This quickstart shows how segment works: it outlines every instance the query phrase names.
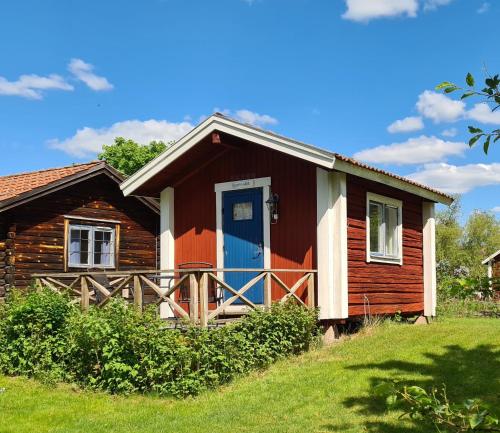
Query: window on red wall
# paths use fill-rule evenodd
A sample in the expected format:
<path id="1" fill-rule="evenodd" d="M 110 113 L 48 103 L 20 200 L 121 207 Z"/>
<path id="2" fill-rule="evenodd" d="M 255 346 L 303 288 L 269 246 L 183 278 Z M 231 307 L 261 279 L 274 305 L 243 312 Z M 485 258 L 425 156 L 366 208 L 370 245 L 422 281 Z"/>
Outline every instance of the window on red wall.
<path id="1" fill-rule="evenodd" d="M 367 261 L 402 264 L 402 201 L 372 193 L 367 193 L 367 213 L 366 217 L 367 243 Z"/>

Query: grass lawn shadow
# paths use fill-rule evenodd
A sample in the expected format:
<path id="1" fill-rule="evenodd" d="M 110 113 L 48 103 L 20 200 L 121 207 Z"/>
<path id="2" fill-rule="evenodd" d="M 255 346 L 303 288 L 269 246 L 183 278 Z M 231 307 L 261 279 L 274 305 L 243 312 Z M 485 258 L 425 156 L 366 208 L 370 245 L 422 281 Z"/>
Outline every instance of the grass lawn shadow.
<path id="1" fill-rule="evenodd" d="M 377 370 L 382 373 L 369 378 L 370 392 L 368 396 L 357 396 L 346 399 L 343 403 L 345 407 L 354 408 L 362 415 L 383 416 L 387 410 L 384 399 L 373 395 L 373 388 L 382 381 L 387 380 L 388 376 L 406 383 L 429 389 L 433 386 L 440 387 L 444 382 L 450 401 L 461 402 L 468 398 L 479 398 L 489 405 L 496 412 L 495 408 L 500 407 L 500 379 L 498 373 L 500 369 L 500 351 L 496 345 L 482 344 L 472 348 L 464 348 L 458 345 L 449 345 L 444 347 L 444 353 L 424 353 L 425 362 L 412 362 L 401 360 L 392 360 L 379 363 L 356 364 L 346 367 L 351 370 Z M 373 432 L 395 433 L 406 432 L 422 432 L 430 430 L 420 424 L 408 425 L 399 427 L 383 422 L 370 422 L 365 425 L 366 431 Z M 417 373 L 418 379 L 410 379 L 409 376 L 415 377 Z M 338 431 L 336 427 L 330 431 Z"/>

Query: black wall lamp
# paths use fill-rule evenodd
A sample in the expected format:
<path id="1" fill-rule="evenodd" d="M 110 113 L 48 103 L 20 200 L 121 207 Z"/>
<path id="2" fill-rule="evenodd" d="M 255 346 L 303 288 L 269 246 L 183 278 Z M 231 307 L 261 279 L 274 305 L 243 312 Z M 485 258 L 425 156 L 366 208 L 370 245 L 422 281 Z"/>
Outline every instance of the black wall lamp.
<path id="1" fill-rule="evenodd" d="M 278 222 L 279 214 L 278 208 L 279 200 L 279 195 L 276 193 L 271 193 L 269 198 L 265 201 L 269 211 L 271 224 L 275 224 Z"/>

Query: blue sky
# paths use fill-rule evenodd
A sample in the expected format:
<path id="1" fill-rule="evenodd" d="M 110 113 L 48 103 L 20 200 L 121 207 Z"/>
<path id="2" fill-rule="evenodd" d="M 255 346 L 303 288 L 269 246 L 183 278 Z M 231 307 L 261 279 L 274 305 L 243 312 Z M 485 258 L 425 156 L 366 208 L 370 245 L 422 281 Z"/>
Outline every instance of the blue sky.
<path id="1" fill-rule="evenodd" d="M 451 192 L 462 192 L 465 214 L 475 209 L 500 209 L 500 142 L 485 156 L 480 148 L 467 149 L 467 124 L 496 128 L 500 123 L 500 114 L 490 115 L 472 99 L 464 106 L 432 91 L 437 83 L 446 80 L 462 83 L 467 71 L 482 79 L 485 65 L 491 73 L 500 72 L 499 37 L 496 28 L 500 14 L 499 0 L 247 0 L 21 1 L 3 3 L 0 14 L 0 147 L 2 154 L 1 175 L 95 159 L 99 146 L 119 134 L 144 142 L 154 139 L 175 140 L 215 109 L 276 132 L 351 156 Z"/>

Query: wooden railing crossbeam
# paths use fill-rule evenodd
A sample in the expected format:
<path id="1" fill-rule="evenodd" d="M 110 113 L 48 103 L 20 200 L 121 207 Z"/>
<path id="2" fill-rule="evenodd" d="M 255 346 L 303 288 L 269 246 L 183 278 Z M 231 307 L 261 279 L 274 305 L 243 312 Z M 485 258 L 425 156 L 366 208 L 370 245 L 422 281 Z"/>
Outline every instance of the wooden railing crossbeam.
<path id="1" fill-rule="evenodd" d="M 33 274 L 37 290 L 44 286 L 54 291 L 67 293 L 74 298 L 74 302 L 78 302 L 83 311 L 87 311 L 91 304 L 102 307 L 121 291 L 128 290 L 123 295 L 127 300 L 131 291 L 133 304 L 138 311 L 142 311 L 146 302 L 156 305 L 167 303 L 175 317 L 188 320 L 203 327 L 234 320 L 227 316 L 241 315 L 253 310 L 262 308 L 269 309 L 273 302 L 283 303 L 292 298 L 299 304 L 311 308 L 315 307 L 314 294 L 315 270 L 289 269 L 244 269 L 195 268 L 189 269 L 94 272 Z M 233 287 L 216 274 L 220 273 L 237 272 L 246 272 L 255 274 L 239 289 Z M 263 304 L 255 304 L 246 293 L 263 280 L 264 290 Z M 300 276 L 290 287 L 277 274 L 286 272 Z M 216 299 L 215 309 L 209 309 L 213 304 L 208 295 L 215 290 L 217 294 L 220 289 L 228 295 L 221 300 Z M 285 293 L 276 299 L 271 298 L 279 292 L 273 286 Z M 162 279 L 167 279 L 169 288 L 165 288 L 161 283 Z M 307 296 L 307 305 L 303 300 Z M 187 308 L 183 302 L 188 302 Z"/>

